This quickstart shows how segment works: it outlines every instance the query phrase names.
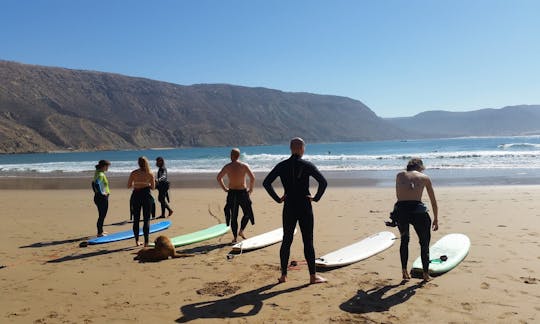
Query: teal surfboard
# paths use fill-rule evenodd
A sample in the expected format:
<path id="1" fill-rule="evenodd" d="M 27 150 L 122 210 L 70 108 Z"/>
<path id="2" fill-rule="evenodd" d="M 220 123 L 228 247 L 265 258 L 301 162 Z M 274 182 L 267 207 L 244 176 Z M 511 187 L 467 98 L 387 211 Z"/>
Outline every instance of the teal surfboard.
<path id="1" fill-rule="evenodd" d="M 93 239 L 88 241 L 88 244 L 102 244 L 107 243 L 134 238 L 133 230 L 131 229 L 125 231 L 109 234 L 105 236 L 99 237 Z M 167 220 L 158 223 L 150 224 L 150 233 L 159 232 L 157 231 L 162 231 L 170 227 L 171 221 Z M 139 235 L 143 237 L 143 230 L 141 225 Z"/>
<path id="2" fill-rule="evenodd" d="M 173 245 L 176 247 L 192 244 L 198 242 L 204 241 L 210 239 L 223 235 L 230 229 L 226 224 L 219 224 L 199 231 L 170 238 Z"/>
<path id="3" fill-rule="evenodd" d="M 429 271 L 430 275 L 439 275 L 449 271 L 456 267 L 467 255 L 469 251 L 471 243 L 469 238 L 463 234 L 454 233 L 443 236 L 443 237 L 430 247 L 430 260 Z M 419 256 L 414 262 L 412 268 L 411 273 L 416 274 L 422 273 L 422 264 L 421 259 Z"/>

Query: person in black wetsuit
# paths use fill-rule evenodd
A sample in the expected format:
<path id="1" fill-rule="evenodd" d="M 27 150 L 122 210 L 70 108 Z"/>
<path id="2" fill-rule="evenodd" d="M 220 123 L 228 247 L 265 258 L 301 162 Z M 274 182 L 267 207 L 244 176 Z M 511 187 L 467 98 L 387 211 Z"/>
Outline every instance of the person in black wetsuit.
<path id="1" fill-rule="evenodd" d="M 421 257 L 423 269 L 423 277 L 424 281 L 429 281 L 429 247 L 431 235 L 430 230 L 438 231 L 438 207 L 430 177 L 422 173 L 425 168 L 421 159 L 417 158 L 413 158 L 408 163 L 406 170 L 397 174 L 396 179 L 396 191 L 397 201 L 394 206 L 392 214 L 392 219 L 396 221 L 401 235 L 400 254 L 402 269 L 402 275 L 404 280 L 410 279 L 407 269 L 408 255 L 408 245 L 410 237 L 409 230 L 409 225 L 413 225 L 418 236 L 421 250 Z M 434 217 L 432 223 L 426 207 L 421 201 L 424 188 L 425 188 L 429 196 Z"/>
<path id="2" fill-rule="evenodd" d="M 167 208 L 168 212 L 167 218 L 173 214 L 173 210 L 170 208 L 169 204 L 170 200 L 168 192 L 170 186 L 169 182 L 167 178 L 167 170 L 165 167 L 165 163 L 163 157 L 156 157 L 156 165 L 158 169 L 156 180 L 156 187 L 158 191 L 158 200 L 161 206 L 161 215 L 157 218 L 165 218 L 165 211 Z"/>
<path id="3" fill-rule="evenodd" d="M 254 225 L 254 218 L 250 196 L 253 190 L 255 180 L 255 176 L 247 164 L 239 161 L 240 151 L 238 148 L 233 148 L 230 154 L 231 162 L 225 165 L 218 174 L 216 179 L 221 187 L 227 194 L 226 204 L 224 210 L 227 226 L 230 224 L 233 235 L 233 243 L 237 243 L 237 235 L 245 239 L 244 231 L 249 221 Z M 238 233 L 238 217 L 239 207 L 242 207 L 243 215 L 241 222 L 240 230 Z M 226 186 L 223 179 L 226 175 L 228 179 L 228 186 Z M 246 186 L 246 176 L 250 178 L 249 187 Z"/>
<path id="4" fill-rule="evenodd" d="M 151 190 L 155 188 L 155 178 L 150 168 L 149 163 L 146 157 L 139 157 L 138 162 L 139 168 L 131 172 L 128 181 L 127 188 L 133 188 L 133 217 L 134 215 L 133 229 L 136 245 L 137 246 L 141 245 L 139 241 L 139 227 L 140 213 L 142 208 L 143 214 L 143 219 L 144 247 L 148 246 L 149 242 L 149 224 L 153 198 L 152 199 Z"/>
<path id="5" fill-rule="evenodd" d="M 290 252 L 290 248 L 293 240 L 294 230 L 298 221 L 302 235 L 304 247 L 304 255 L 307 262 L 310 276 L 310 284 L 326 282 L 326 279 L 316 274 L 315 259 L 315 252 L 313 244 L 313 236 L 314 220 L 311 201 L 319 202 L 327 186 L 327 181 L 314 164 L 302 159 L 305 149 L 305 142 L 300 138 L 293 138 L 290 143 L 290 147 L 292 155 L 288 159 L 283 161 L 276 165 L 266 177 L 263 182 L 264 187 L 268 193 L 276 202 L 280 203 L 284 202 L 282 217 L 284 235 L 280 250 L 281 272 L 281 276 L 277 282 L 285 282 L 287 278 L 287 269 Z M 280 177 L 284 190 L 284 195 L 280 197 L 277 195 L 272 185 L 277 177 Z M 311 175 L 318 183 L 318 189 L 316 195 L 312 197 L 309 190 L 309 178 Z"/>

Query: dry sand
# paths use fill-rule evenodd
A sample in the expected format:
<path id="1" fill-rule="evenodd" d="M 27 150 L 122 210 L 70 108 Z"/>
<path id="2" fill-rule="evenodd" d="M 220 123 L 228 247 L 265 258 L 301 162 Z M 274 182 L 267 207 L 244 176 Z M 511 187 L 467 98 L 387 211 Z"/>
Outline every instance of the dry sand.
<path id="1" fill-rule="evenodd" d="M 139 263 L 133 260 L 134 240 L 80 248 L 79 243 L 95 233 L 97 214 L 89 188 L 62 190 L 0 190 L 2 213 L 0 264 L 5 265 L 0 271 L 0 323 L 170 323 L 174 322 L 221 323 L 423 323 L 540 323 L 540 212 L 538 204 L 540 186 L 436 187 L 440 210 L 440 230 L 433 233 L 432 242 L 449 233 L 465 233 L 473 243 L 469 255 L 458 267 L 423 286 L 415 279 L 400 285 L 399 240 L 389 249 L 367 260 L 322 273 L 330 281 L 325 284 L 307 286 L 308 272 L 304 264 L 290 270 L 288 282 L 276 286 L 279 269 L 279 244 L 239 255 L 229 260 L 231 234 L 182 248 L 177 251 L 197 253 L 193 258 L 173 259 L 155 263 Z M 395 197 L 393 188 L 330 186 L 322 200 L 315 205 L 315 245 L 318 256 L 388 228 L 384 226 Z M 221 215 L 225 194 L 217 186 L 210 188 L 173 188 L 171 192 L 172 205 L 175 210 L 172 227 L 161 234 L 174 236 L 201 229 L 218 223 L 209 213 Z M 273 202 L 260 187 L 252 195 L 257 225 L 247 227 L 246 234 L 250 236 L 280 227 L 281 206 Z M 128 217 L 129 190 L 113 187 L 105 231 L 112 232 L 129 229 L 130 224 L 122 224 Z M 291 260 L 303 261 L 301 236 L 297 234 L 292 247 Z M 413 233 L 409 251 L 413 260 L 419 253 L 417 239 Z"/>

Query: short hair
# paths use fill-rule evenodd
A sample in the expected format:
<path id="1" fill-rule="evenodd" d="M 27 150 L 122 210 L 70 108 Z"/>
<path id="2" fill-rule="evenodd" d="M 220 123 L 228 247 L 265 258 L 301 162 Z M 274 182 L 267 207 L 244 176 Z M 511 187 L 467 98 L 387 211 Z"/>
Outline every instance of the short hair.
<path id="1" fill-rule="evenodd" d="M 425 168 L 423 164 L 423 161 L 419 158 L 411 158 L 408 163 L 406 169 L 408 171 L 421 171 L 425 170 Z"/>
<path id="2" fill-rule="evenodd" d="M 294 137 L 296 138 L 292 138 L 290 142 L 290 148 L 293 152 L 294 151 L 299 148 L 305 146 L 305 143 L 303 139 L 299 137 Z"/>
<path id="3" fill-rule="evenodd" d="M 234 149 L 231 149 L 231 154 L 230 152 L 231 158 L 233 158 L 238 159 L 240 156 L 240 149 L 236 148 L 232 148 Z"/>

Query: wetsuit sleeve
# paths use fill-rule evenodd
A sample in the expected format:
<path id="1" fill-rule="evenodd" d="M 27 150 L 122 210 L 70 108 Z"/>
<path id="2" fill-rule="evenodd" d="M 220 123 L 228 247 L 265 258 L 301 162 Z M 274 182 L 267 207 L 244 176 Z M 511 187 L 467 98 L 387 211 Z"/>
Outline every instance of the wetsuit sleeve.
<path id="1" fill-rule="evenodd" d="M 317 203 L 321 198 L 325 191 L 327 186 L 327 181 L 317 168 L 313 165 L 312 166 L 312 172 L 311 176 L 318 182 L 318 189 L 316 194 L 313 199 Z"/>
<path id="2" fill-rule="evenodd" d="M 272 184 L 278 176 L 279 174 L 279 166 L 281 165 L 277 165 L 265 178 L 263 182 L 263 186 L 271 197 L 273 199 L 277 202 L 279 203 L 281 199 L 280 198 L 275 191 L 272 185 Z"/>

